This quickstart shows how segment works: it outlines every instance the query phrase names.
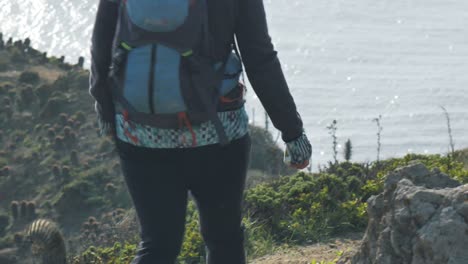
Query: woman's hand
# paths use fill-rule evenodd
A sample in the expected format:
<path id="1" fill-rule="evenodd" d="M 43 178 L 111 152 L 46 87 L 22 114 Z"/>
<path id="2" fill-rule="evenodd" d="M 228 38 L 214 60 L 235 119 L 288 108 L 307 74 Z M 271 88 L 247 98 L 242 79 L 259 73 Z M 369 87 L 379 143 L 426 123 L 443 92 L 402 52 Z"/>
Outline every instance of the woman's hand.
<path id="1" fill-rule="evenodd" d="M 312 146 L 304 132 L 300 137 L 296 139 L 286 143 L 285 159 L 285 163 L 292 167 L 300 170 L 306 168 L 310 163 L 310 159 L 312 155 Z"/>

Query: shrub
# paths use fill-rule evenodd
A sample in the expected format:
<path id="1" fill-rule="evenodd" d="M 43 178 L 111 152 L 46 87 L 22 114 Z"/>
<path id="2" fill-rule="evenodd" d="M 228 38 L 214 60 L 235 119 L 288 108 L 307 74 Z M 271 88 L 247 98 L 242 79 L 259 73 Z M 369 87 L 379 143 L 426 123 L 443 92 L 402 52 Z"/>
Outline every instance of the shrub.
<path id="1" fill-rule="evenodd" d="M 195 209 L 195 205 L 192 201 L 188 204 L 187 213 L 184 240 L 182 246 L 181 252 L 179 256 L 179 263 L 192 263 L 201 263 L 201 259 L 205 257 L 205 246 L 201 235 L 199 229 L 199 221 L 198 214 Z"/>
<path id="2" fill-rule="evenodd" d="M 345 179 L 329 174 L 313 175 L 300 173 L 294 176 L 281 178 L 269 184 L 261 184 L 246 192 L 246 207 L 248 214 L 252 220 L 257 221 L 264 226 L 277 242 L 296 243 L 301 243 L 317 241 L 336 233 L 353 230 L 361 230 L 365 225 L 365 203 L 351 194 L 348 190 L 349 186 Z"/>
<path id="3" fill-rule="evenodd" d="M 31 84 L 35 84 L 39 82 L 40 80 L 39 74 L 37 72 L 25 71 L 26 72 L 22 72 L 19 77 L 19 82 Z"/>
<path id="4" fill-rule="evenodd" d="M 137 246 L 134 244 L 128 244 L 115 243 L 113 247 L 106 248 L 102 248 L 91 246 L 84 252 L 78 256 L 73 257 L 70 263 L 73 264 L 91 263 L 100 264 L 110 263 L 117 264 L 125 264 L 130 263 L 134 256 L 136 252 Z"/>

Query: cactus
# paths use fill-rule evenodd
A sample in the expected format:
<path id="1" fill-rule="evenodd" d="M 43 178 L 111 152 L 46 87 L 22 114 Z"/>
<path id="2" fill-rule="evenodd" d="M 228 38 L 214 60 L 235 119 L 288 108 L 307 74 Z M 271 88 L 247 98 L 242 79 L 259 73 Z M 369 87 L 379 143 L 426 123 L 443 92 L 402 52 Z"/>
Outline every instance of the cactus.
<path id="1" fill-rule="evenodd" d="M 27 214 L 27 201 L 23 200 L 20 202 L 19 213 L 19 218 L 26 218 Z"/>
<path id="2" fill-rule="evenodd" d="M 80 56 L 78 60 L 78 62 L 77 66 L 81 68 L 83 68 L 84 64 L 84 57 Z"/>
<path id="3" fill-rule="evenodd" d="M 77 120 L 76 122 L 75 120 L 75 123 L 73 125 L 74 128 L 79 128 L 80 127 L 82 123 L 81 122 Z"/>
<path id="4" fill-rule="evenodd" d="M 21 102 L 23 105 L 23 107 L 25 107 L 33 103 L 35 95 L 32 87 L 30 86 L 28 86 L 26 87 L 20 91 L 20 94 Z"/>
<path id="5" fill-rule="evenodd" d="M 27 211 L 26 209 L 27 215 L 27 219 L 30 220 L 34 219 L 36 216 L 36 203 L 32 201 L 29 201 L 27 204 Z"/>
<path id="6" fill-rule="evenodd" d="M 55 149 L 57 149 L 58 150 L 63 148 L 63 146 L 64 138 L 60 136 L 56 136 L 55 138 L 54 145 Z"/>
<path id="7" fill-rule="evenodd" d="M 75 119 L 71 118 L 68 118 L 67 123 L 69 126 L 73 126 L 74 125 Z"/>
<path id="8" fill-rule="evenodd" d="M 12 105 L 8 105 L 4 106 L 4 107 L 3 111 L 8 119 L 11 119 L 13 115 L 13 110 L 11 106 Z"/>
<path id="9" fill-rule="evenodd" d="M 83 232 L 84 230 L 88 230 L 88 232 L 90 228 L 90 224 L 88 222 L 84 222 L 82 225 Z"/>
<path id="10" fill-rule="evenodd" d="M 19 217 L 19 203 L 16 201 L 12 201 L 10 205 L 11 213 L 14 220 L 17 220 Z"/>
<path id="11" fill-rule="evenodd" d="M 91 233 L 88 235 L 88 239 L 93 242 L 96 242 L 97 238 L 97 235 L 95 233 Z"/>
<path id="12" fill-rule="evenodd" d="M 112 183 L 107 183 L 105 187 L 105 189 L 109 194 L 114 195 L 116 192 L 117 191 L 117 187 Z"/>
<path id="13" fill-rule="evenodd" d="M 79 161 L 78 152 L 76 150 L 72 150 L 70 154 L 70 161 L 71 161 L 73 165 L 79 165 Z"/>
<path id="14" fill-rule="evenodd" d="M 63 125 L 66 125 L 67 124 L 68 116 L 66 113 L 61 113 L 59 116 L 60 123 Z"/>
<path id="15" fill-rule="evenodd" d="M 71 132 L 70 137 L 70 139 L 72 142 L 76 141 L 77 137 L 78 137 L 76 132 L 72 131 L 74 132 Z"/>
<path id="16" fill-rule="evenodd" d="M 96 222 L 98 221 L 91 223 L 90 226 L 90 230 L 95 233 L 97 233 L 99 229 L 100 225 L 100 222 Z"/>
<path id="17" fill-rule="evenodd" d="M 37 89 L 36 87 L 35 92 L 36 95 L 39 99 L 39 104 L 41 107 L 45 105 L 49 99 L 53 89 L 51 85 L 47 84 L 42 84 L 44 85 L 40 85 Z"/>
<path id="18" fill-rule="evenodd" d="M 95 223 L 97 221 L 95 217 L 91 216 L 88 218 L 88 223 L 91 224 Z"/>
<path id="19" fill-rule="evenodd" d="M 70 167 L 66 166 L 63 166 L 62 169 L 62 176 L 65 180 L 66 179 L 70 177 Z"/>
<path id="20" fill-rule="evenodd" d="M 24 241 L 24 235 L 22 233 L 18 232 L 17 231 L 14 235 L 14 240 L 15 246 L 16 244 L 19 248 L 21 246 Z"/>
<path id="21" fill-rule="evenodd" d="M 29 48 L 31 44 L 31 42 L 30 38 L 26 38 L 24 41 L 24 45 L 23 43 L 24 48 Z"/>
<path id="22" fill-rule="evenodd" d="M 58 165 L 54 165 L 52 168 L 52 172 L 54 176 L 56 179 L 59 178 L 60 174 L 60 169 Z"/>
<path id="23" fill-rule="evenodd" d="M 22 40 L 16 40 L 18 41 L 14 41 L 13 46 L 14 46 L 18 48 L 22 48 L 23 47 L 23 43 Z"/>
<path id="24" fill-rule="evenodd" d="M 74 115 L 75 119 L 83 123 L 86 121 L 86 114 L 82 111 L 77 111 Z"/>
<path id="25" fill-rule="evenodd" d="M 65 138 L 69 137 L 71 132 L 72 132 L 72 131 L 71 127 L 67 126 L 64 128 L 64 132 Z"/>
<path id="26" fill-rule="evenodd" d="M 34 256 L 40 258 L 43 264 L 66 264 L 66 251 L 65 242 L 64 238 L 56 224 L 48 220 L 42 219 L 38 219 L 32 223 L 29 227 L 26 232 L 28 240 L 30 240 L 32 244 L 32 252 Z"/>

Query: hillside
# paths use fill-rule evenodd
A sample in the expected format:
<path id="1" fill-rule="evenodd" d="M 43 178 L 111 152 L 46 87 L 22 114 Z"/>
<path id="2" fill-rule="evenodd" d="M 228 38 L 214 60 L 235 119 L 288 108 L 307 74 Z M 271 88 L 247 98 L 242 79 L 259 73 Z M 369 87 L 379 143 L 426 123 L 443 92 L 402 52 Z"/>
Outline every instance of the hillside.
<path id="1" fill-rule="evenodd" d="M 0 264 L 3 252 L 9 252 L 24 239 L 22 232 L 34 219 L 45 218 L 55 221 L 66 239 L 70 263 L 80 264 L 99 263 L 127 264 L 135 250 L 138 228 L 132 206 L 123 181 L 118 160 L 112 142 L 99 136 L 92 99 L 88 92 L 88 71 L 82 68 L 82 60 L 76 65 L 65 64 L 63 58 L 56 58 L 30 48 L 30 40 L 0 43 L 0 163 Z M 261 128 L 251 127 L 253 147 L 246 197 L 244 222 L 249 240 L 246 246 L 250 261 L 257 264 L 282 263 L 306 263 L 314 259 L 330 261 L 354 248 L 367 223 L 366 199 L 382 191 L 383 177 L 391 171 L 414 160 L 420 160 L 430 168 L 438 168 L 463 182 L 468 182 L 468 149 L 458 151 L 454 161 L 442 155 L 412 155 L 378 162 L 329 164 L 316 174 L 298 173 L 285 167 L 282 162 L 282 151 L 275 143 L 270 133 Z M 204 257 L 204 246 L 198 230 L 198 217 L 194 203 L 190 203 L 187 216 L 186 235 L 179 263 L 199 263 Z"/>
<path id="2" fill-rule="evenodd" d="M 7 212 L 12 201 L 31 201 L 35 206 L 37 216 L 54 218 L 64 225 L 66 233 L 79 230 L 80 222 L 90 215 L 102 213 L 112 207 L 128 207 L 129 203 L 121 180 L 118 176 L 119 165 L 116 161 L 112 143 L 98 137 L 92 102 L 87 90 L 88 84 L 88 73 L 79 66 L 63 64 L 63 59 L 49 58 L 19 42 L 0 51 L 0 70 L 0 95 L 2 99 L 1 143 L 2 151 L 0 159 L 2 174 L 0 181 L 0 189 L 3 198 L 1 208 Z M 114 195 L 120 199 L 114 199 L 110 195 Z"/>
<path id="3" fill-rule="evenodd" d="M 30 47 L 30 40 L 21 41 L 0 41 L 0 121 L 0 215 L 10 215 L 12 205 L 20 211 L 25 208 L 31 208 L 32 216 L 28 216 L 25 209 L 22 216 L 14 217 L 0 240 L 0 248 L 11 245 L 13 233 L 21 230 L 35 218 L 49 218 L 58 222 L 67 237 L 80 232 L 83 222 L 91 216 L 100 217 L 119 208 L 124 211 L 132 207 L 121 176 L 120 167 L 112 142 L 98 136 L 96 117 L 93 106 L 94 102 L 88 91 L 89 72 L 81 67 L 83 63 L 82 59 L 75 65 L 65 64 L 63 58 L 50 57 Z M 254 157 L 252 161 L 249 185 L 253 185 L 270 177 L 293 172 L 281 163 L 282 152 L 275 144 L 270 134 L 261 128 L 251 127 Z"/>

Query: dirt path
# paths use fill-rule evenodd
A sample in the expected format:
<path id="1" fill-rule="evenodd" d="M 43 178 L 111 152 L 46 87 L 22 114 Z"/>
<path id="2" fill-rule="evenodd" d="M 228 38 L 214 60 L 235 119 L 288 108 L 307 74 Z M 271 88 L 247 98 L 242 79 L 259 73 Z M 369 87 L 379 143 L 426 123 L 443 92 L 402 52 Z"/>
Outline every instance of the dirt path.
<path id="1" fill-rule="evenodd" d="M 344 236 L 331 239 L 327 241 L 304 247 L 297 247 L 285 250 L 272 255 L 265 256 L 252 261 L 251 264 L 310 264 L 312 260 L 330 262 L 338 259 L 341 254 L 352 254 L 358 247 L 364 233 L 352 233 Z"/>

